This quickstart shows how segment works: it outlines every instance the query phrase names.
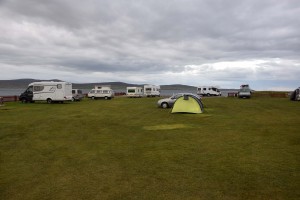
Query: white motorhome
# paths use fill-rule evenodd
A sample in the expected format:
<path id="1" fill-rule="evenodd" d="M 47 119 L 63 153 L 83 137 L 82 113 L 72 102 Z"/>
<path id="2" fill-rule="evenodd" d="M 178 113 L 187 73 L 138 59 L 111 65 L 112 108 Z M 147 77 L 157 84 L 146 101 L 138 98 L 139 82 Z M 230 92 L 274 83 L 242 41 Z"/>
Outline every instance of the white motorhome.
<path id="1" fill-rule="evenodd" d="M 45 81 L 41 81 L 43 82 L 34 82 L 29 84 L 28 87 L 25 92 L 20 95 L 19 99 L 24 103 L 28 102 L 41 101 L 47 101 L 48 103 L 57 102 L 62 102 L 72 100 L 72 85 L 71 83 L 63 82 Z"/>
<path id="2" fill-rule="evenodd" d="M 220 91 L 217 87 L 213 86 L 201 86 L 197 87 L 197 93 L 198 95 L 209 96 L 221 96 L 221 92 Z"/>
<path id="3" fill-rule="evenodd" d="M 111 88 L 110 86 L 95 86 L 95 88 L 91 90 L 88 94 L 88 97 L 92 99 L 103 98 L 107 100 L 110 99 L 114 98 L 114 92 Z"/>
<path id="4" fill-rule="evenodd" d="M 160 86 L 154 85 L 144 85 L 144 95 L 148 97 L 153 97 L 158 96 L 159 98 L 160 94 Z"/>
<path id="5" fill-rule="evenodd" d="M 144 93 L 143 92 L 143 88 L 141 87 L 127 87 L 126 92 L 127 97 L 142 97 Z"/>

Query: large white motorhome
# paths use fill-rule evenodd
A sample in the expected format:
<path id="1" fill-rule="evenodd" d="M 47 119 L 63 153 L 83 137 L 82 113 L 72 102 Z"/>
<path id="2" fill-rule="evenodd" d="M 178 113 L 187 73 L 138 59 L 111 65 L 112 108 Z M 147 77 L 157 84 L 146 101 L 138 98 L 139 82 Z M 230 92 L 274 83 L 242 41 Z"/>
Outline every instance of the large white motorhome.
<path id="1" fill-rule="evenodd" d="M 114 98 L 114 92 L 111 88 L 111 87 L 106 85 L 104 86 L 98 86 L 98 85 L 88 93 L 88 97 L 92 99 L 101 98 L 103 98 L 107 100 L 110 99 Z"/>
<path id="2" fill-rule="evenodd" d="M 158 96 L 159 98 L 160 94 L 160 86 L 154 85 L 144 85 L 144 95 L 148 97 L 153 97 Z"/>
<path id="3" fill-rule="evenodd" d="M 141 87 L 127 87 L 126 92 L 127 97 L 142 97 L 144 93 L 143 92 L 143 88 Z"/>
<path id="4" fill-rule="evenodd" d="M 197 87 L 197 93 L 198 95 L 207 96 L 221 96 L 221 92 L 220 91 L 217 87 L 213 86 L 201 86 Z"/>
<path id="5" fill-rule="evenodd" d="M 43 82 L 34 82 L 29 84 L 28 87 L 25 92 L 20 95 L 19 100 L 23 102 L 24 103 L 28 102 L 41 101 L 47 101 L 48 103 L 57 102 L 71 101 L 72 99 L 72 85 L 71 83 L 63 82 L 45 81 L 41 81 Z"/>

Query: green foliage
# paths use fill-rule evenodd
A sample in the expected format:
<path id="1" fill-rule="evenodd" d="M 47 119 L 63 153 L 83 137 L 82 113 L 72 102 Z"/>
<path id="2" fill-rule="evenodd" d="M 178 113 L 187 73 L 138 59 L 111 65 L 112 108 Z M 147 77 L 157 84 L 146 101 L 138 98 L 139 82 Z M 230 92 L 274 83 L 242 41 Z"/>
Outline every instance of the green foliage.
<path id="1" fill-rule="evenodd" d="M 156 107 L 157 98 L 140 98 L 134 99 L 121 97 L 110 100 L 90 100 L 61 104 L 36 103 L 32 104 L 8 103 L 0 109 L 0 199 L 7 199 L 203 199 L 298 199 L 300 195 L 299 166 L 299 154 L 300 104 L 283 98 L 255 98 L 249 99 L 227 98 L 207 98 L 203 100 L 205 108 L 204 114 L 171 114 L 169 109 L 161 109 Z"/>

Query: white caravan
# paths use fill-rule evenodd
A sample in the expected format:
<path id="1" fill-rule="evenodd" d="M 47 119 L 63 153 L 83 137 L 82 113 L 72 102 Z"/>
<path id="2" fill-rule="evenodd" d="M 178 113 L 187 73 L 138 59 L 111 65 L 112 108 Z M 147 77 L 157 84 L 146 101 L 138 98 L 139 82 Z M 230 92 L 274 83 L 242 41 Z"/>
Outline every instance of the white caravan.
<path id="1" fill-rule="evenodd" d="M 144 85 L 144 95 L 148 97 L 153 97 L 158 96 L 159 98 L 160 94 L 160 86 L 152 85 Z"/>
<path id="2" fill-rule="evenodd" d="M 19 98 L 22 102 L 27 103 L 25 102 L 43 101 L 47 101 L 48 103 L 57 102 L 62 102 L 72 100 L 72 85 L 73 84 L 65 82 L 44 81 L 40 82 L 34 82 L 29 84 L 28 87 L 25 92 L 21 94 Z"/>
<path id="3" fill-rule="evenodd" d="M 221 96 L 221 92 L 220 91 L 217 87 L 211 86 L 201 86 L 197 87 L 197 93 L 198 95 L 207 96 Z"/>
<path id="4" fill-rule="evenodd" d="M 143 88 L 141 87 L 127 87 L 126 92 L 127 97 L 142 97 L 144 93 L 143 92 Z"/>
<path id="5" fill-rule="evenodd" d="M 92 99 L 101 98 L 103 98 L 107 100 L 110 99 L 114 98 L 114 92 L 111 88 L 110 86 L 95 86 L 95 88 L 91 90 L 88 94 L 88 97 Z"/>

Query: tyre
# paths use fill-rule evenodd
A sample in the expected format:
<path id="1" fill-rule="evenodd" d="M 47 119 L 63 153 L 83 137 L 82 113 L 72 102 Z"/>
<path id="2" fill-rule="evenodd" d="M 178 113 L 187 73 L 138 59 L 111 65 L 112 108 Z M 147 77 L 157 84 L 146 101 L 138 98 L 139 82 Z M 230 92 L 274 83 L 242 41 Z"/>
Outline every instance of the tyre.
<path id="1" fill-rule="evenodd" d="M 76 101 L 75 100 L 74 96 L 73 98 L 72 96 L 72 102 Z"/>
<path id="2" fill-rule="evenodd" d="M 27 102 L 26 98 L 22 98 L 21 101 L 23 103 L 27 103 Z"/>
<path id="3" fill-rule="evenodd" d="M 165 102 L 164 101 L 161 105 L 161 107 L 165 109 L 168 108 L 168 104 Z"/>
<path id="4" fill-rule="evenodd" d="M 95 97 L 93 96 L 90 98 L 93 100 L 95 100 Z"/>
<path id="5" fill-rule="evenodd" d="M 106 96 L 103 98 L 106 100 L 108 100 L 108 97 Z"/>
<path id="6" fill-rule="evenodd" d="M 48 98 L 47 101 L 48 104 L 51 104 L 52 103 L 52 99 Z"/>

